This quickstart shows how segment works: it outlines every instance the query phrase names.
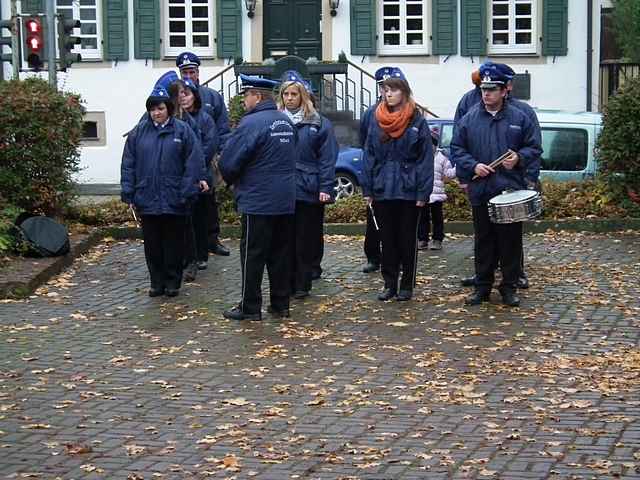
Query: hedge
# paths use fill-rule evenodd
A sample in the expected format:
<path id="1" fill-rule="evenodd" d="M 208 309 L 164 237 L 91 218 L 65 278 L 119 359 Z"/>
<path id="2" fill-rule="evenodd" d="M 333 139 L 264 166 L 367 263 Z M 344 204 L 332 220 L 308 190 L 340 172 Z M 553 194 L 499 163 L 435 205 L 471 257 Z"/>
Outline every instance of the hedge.
<path id="1" fill-rule="evenodd" d="M 559 183 L 549 182 L 543 184 L 544 211 L 541 219 L 612 218 L 640 217 L 640 207 L 632 204 L 623 207 L 612 197 L 605 183 L 598 179 L 577 183 Z M 130 213 L 125 205 L 119 201 L 115 200 L 109 202 L 72 207 L 67 210 L 66 217 L 68 221 L 91 225 L 110 225 L 127 223 L 132 220 Z M 366 221 L 366 206 L 362 196 L 356 195 L 326 207 L 325 223 L 357 223 Z M 466 196 L 455 183 L 447 183 L 446 188 L 449 199 L 445 203 L 445 219 L 451 221 L 469 221 L 471 217 L 470 206 Z M 235 210 L 232 190 L 220 187 L 217 191 L 221 223 L 239 225 L 239 217 Z"/>

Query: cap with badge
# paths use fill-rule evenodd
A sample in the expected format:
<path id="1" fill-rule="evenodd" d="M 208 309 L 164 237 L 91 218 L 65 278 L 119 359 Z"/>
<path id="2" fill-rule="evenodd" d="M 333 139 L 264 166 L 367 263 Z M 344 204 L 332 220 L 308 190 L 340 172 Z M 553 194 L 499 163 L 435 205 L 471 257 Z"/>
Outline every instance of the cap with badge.
<path id="1" fill-rule="evenodd" d="M 395 78 L 406 81 L 406 77 L 400 68 L 387 66 L 388 67 L 382 67 L 377 70 L 374 75 L 376 82 L 380 83 L 388 79 Z"/>
<path id="2" fill-rule="evenodd" d="M 197 68 L 200 66 L 201 62 L 198 56 L 191 52 L 182 52 L 176 59 L 176 66 L 181 70 L 185 68 Z"/>
<path id="3" fill-rule="evenodd" d="M 504 71 L 495 64 L 489 63 L 484 63 L 480 68 L 481 85 L 479 86 L 483 89 L 493 89 L 506 86 L 507 82 L 511 80 L 511 77 L 505 75 Z"/>
<path id="4" fill-rule="evenodd" d="M 279 82 L 272 80 L 264 78 L 253 76 L 249 76 L 244 74 L 240 74 L 241 85 L 240 89 L 241 93 L 251 89 L 262 90 L 272 92 L 279 84 Z"/>
<path id="5" fill-rule="evenodd" d="M 174 70 L 167 72 L 160 77 L 156 82 L 155 86 L 161 87 L 167 91 L 169 90 L 169 86 L 176 81 L 180 79 Z"/>
<path id="6" fill-rule="evenodd" d="M 288 82 L 300 83 L 304 87 L 307 92 L 312 93 L 312 87 L 310 83 L 302 77 L 300 73 L 295 70 L 288 70 L 283 73 L 282 80 L 283 83 Z"/>
<path id="7" fill-rule="evenodd" d="M 169 95 L 166 89 L 161 86 L 156 85 L 149 96 L 146 101 L 146 108 L 148 112 L 151 108 L 151 107 L 157 104 L 164 102 L 168 105 L 172 102 L 169 101 Z"/>

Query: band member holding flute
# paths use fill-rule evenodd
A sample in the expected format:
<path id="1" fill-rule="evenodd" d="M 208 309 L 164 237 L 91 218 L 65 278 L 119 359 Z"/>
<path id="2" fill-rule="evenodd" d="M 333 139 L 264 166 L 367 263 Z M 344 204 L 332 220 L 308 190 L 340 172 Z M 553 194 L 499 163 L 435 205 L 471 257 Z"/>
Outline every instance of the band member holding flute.
<path id="1" fill-rule="evenodd" d="M 382 244 L 382 274 L 385 286 L 377 298 L 382 301 L 389 300 L 397 296 L 397 300 L 406 301 L 412 299 L 416 271 L 418 215 L 421 209 L 429 199 L 433 186 L 433 153 L 430 130 L 426 120 L 414 102 L 409 85 L 400 69 L 392 67 L 382 84 L 384 91 L 383 99 L 378 105 L 368 129 L 364 150 L 363 183 L 363 194 L 369 205 L 373 205 L 374 219 L 379 225 Z M 398 283 L 402 264 L 402 277 Z"/>
<path id="2" fill-rule="evenodd" d="M 541 153 L 541 145 L 533 124 L 526 114 L 506 101 L 508 76 L 494 65 L 484 65 L 480 68 L 482 96 L 482 102 L 471 109 L 458 123 L 451 146 L 451 152 L 460 182 L 468 183 L 469 196 L 472 207 L 474 227 L 474 256 L 476 280 L 474 293 L 465 300 L 468 305 L 475 305 L 488 301 L 494 281 L 494 273 L 499 260 L 502 268 L 502 282 L 499 287 L 504 305 L 519 306 L 520 300 L 516 294 L 516 286 L 520 265 L 522 246 L 522 223 L 495 224 L 490 221 L 487 202 L 507 189 L 518 190 L 527 188 L 526 175 L 531 162 L 535 162 Z M 492 168 L 491 163 L 498 158 L 502 160 Z"/>

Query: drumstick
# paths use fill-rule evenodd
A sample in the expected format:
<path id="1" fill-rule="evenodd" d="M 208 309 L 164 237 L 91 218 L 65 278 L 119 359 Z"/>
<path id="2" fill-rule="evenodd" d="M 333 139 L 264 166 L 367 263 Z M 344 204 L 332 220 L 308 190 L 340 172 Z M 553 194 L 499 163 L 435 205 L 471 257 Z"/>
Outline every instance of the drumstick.
<path id="1" fill-rule="evenodd" d="M 492 168 L 495 168 L 501 165 L 513 152 L 509 148 L 509 150 L 491 163 L 488 166 Z M 479 178 L 479 175 L 474 175 L 474 177 L 472 177 L 472 180 Z"/>

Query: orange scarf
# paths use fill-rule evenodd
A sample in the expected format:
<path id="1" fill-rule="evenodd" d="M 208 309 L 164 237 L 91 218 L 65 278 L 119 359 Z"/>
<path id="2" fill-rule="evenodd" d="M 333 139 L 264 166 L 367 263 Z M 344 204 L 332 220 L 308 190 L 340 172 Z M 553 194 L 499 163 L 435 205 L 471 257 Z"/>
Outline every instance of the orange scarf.
<path id="1" fill-rule="evenodd" d="M 387 136 L 396 139 L 401 137 L 404 133 L 413 117 L 416 108 L 414 100 L 407 101 L 403 108 L 395 112 L 390 112 L 385 101 L 381 101 L 376 109 L 375 114 L 377 120 L 381 128 Z"/>

